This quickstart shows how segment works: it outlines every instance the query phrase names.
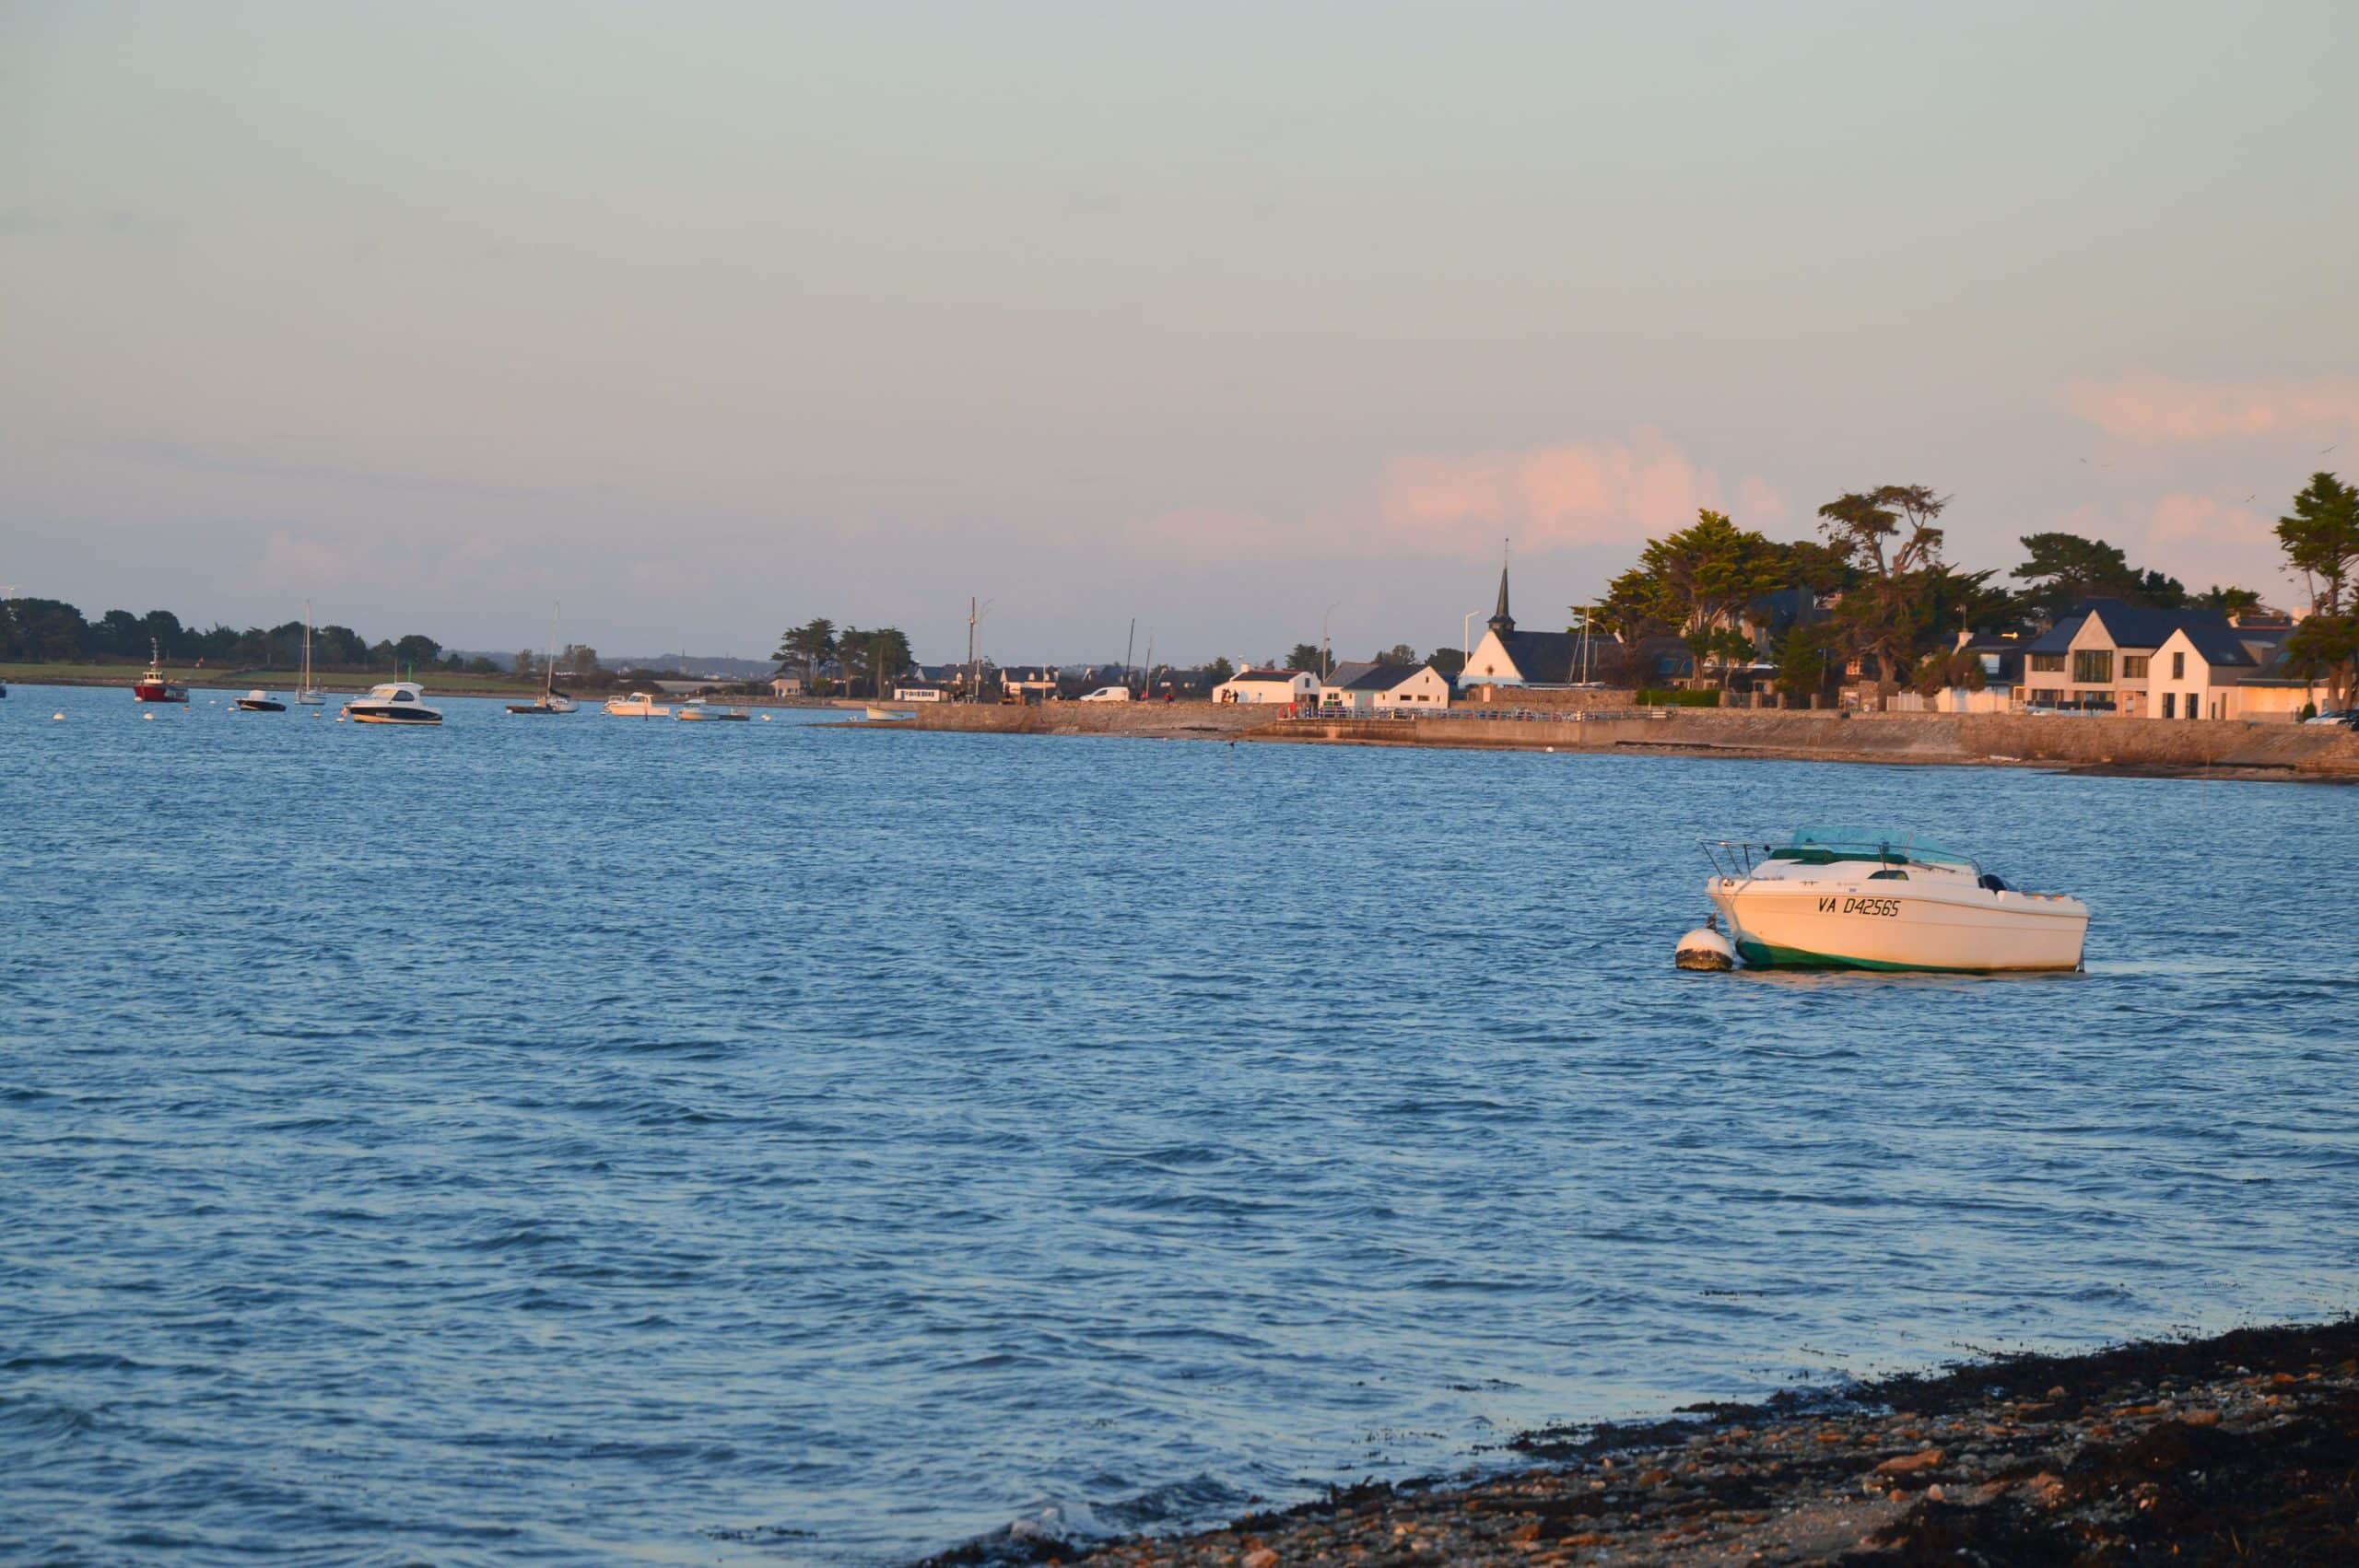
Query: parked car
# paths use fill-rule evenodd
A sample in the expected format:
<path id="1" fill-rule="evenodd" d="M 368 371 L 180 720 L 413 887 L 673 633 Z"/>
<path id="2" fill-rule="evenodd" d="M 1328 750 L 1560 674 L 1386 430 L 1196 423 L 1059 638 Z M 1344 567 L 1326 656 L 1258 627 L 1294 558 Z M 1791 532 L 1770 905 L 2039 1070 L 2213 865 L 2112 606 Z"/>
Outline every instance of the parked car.
<path id="1" fill-rule="evenodd" d="M 2306 724 L 2318 725 L 2337 725 L 2353 726 L 2354 720 L 2359 720 L 2359 711 L 2321 711 L 2302 722 Z"/>
<path id="2" fill-rule="evenodd" d="M 1125 686 L 1105 686 L 1086 694 L 1077 700 L 1084 702 L 1127 702 L 1133 700 L 1133 693 Z"/>

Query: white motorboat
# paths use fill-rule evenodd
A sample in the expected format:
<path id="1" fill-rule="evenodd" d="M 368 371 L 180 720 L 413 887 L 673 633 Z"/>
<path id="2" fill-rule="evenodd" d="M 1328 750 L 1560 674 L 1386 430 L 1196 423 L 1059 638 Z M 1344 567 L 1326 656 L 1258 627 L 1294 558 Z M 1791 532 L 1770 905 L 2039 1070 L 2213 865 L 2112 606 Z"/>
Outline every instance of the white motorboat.
<path id="1" fill-rule="evenodd" d="M 712 705 L 703 696 L 696 696 L 684 702 L 675 716 L 679 721 L 735 722 L 749 721 L 750 716 L 744 708 Z"/>
<path id="2" fill-rule="evenodd" d="M 914 708 L 893 708 L 872 705 L 865 708 L 865 719 L 872 722 L 912 721 L 916 716 Z"/>
<path id="3" fill-rule="evenodd" d="M 361 724 L 439 725 L 442 720 L 441 712 L 425 705 L 422 687 L 412 682 L 393 682 L 373 685 L 366 696 L 347 701 L 341 709 L 341 715 Z"/>
<path id="4" fill-rule="evenodd" d="M 1738 955 L 1750 966 L 1984 972 L 2078 969 L 2090 913 L 2087 905 L 2069 896 L 2015 890 L 1966 857 L 1910 836 L 1837 830 L 1804 830 L 1779 845 L 1719 842 L 1708 846 L 1717 870 L 1705 890 L 1725 922 Z"/>
<path id="5" fill-rule="evenodd" d="M 635 691 L 625 696 L 610 698 L 604 704 L 604 711 L 610 716 L 648 718 L 669 717 L 673 711 L 668 706 L 657 704 L 649 693 Z"/>

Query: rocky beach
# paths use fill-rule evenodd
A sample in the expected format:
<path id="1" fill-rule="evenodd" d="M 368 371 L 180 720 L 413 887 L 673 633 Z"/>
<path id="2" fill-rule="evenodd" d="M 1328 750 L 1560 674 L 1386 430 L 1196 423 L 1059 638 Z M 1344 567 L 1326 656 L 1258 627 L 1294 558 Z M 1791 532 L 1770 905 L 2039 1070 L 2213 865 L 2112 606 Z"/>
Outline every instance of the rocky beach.
<path id="1" fill-rule="evenodd" d="M 992 1562 L 1086 1563 L 1119 1568 L 1285 1568 L 1297 1564 L 1919 1564 L 2348 1563 L 2359 1560 L 2359 1320 L 2244 1329 L 2199 1340 L 2137 1343 L 2087 1354 L 2013 1356 L 1836 1390 L 1786 1394 L 1761 1405 L 1697 1407 L 1663 1422 L 1528 1432 L 1508 1445 L 1532 1462 L 1504 1474 L 1348 1489 L 1282 1512 L 1247 1515 L 1224 1528 L 1173 1538 L 1078 1544 L 1015 1532 L 930 1559 L 928 1568 Z"/>

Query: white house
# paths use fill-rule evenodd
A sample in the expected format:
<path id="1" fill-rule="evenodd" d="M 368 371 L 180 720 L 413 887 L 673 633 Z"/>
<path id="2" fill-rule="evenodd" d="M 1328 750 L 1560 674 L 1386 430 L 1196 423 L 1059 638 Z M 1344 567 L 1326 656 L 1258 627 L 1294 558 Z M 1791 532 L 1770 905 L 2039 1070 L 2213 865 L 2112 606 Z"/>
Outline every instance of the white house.
<path id="1" fill-rule="evenodd" d="M 804 678 L 799 674 L 779 674 L 769 682 L 769 688 L 773 696 L 779 697 L 801 696 L 804 691 Z"/>
<path id="2" fill-rule="evenodd" d="M 1337 666 L 1318 689 L 1320 712 L 1366 713 L 1409 710 L 1447 710 L 1451 692 L 1450 682 L 1429 665 L 1405 666 L 1367 662 L 1347 662 Z"/>
<path id="3" fill-rule="evenodd" d="M 2177 631 L 2161 645 L 2152 663 L 2152 717 L 2182 720 L 2200 718 L 2293 721 L 2307 707 L 2323 707 L 2329 695 L 2324 684 L 2292 675 L 2284 669 L 2283 629 L 2253 627 L 2253 633 L 2268 632 L 2269 639 L 2246 640 L 2241 626 L 2233 641 Z"/>
<path id="4" fill-rule="evenodd" d="M 1247 668 L 1215 687 L 1211 699 L 1218 703 L 1250 704 L 1309 704 L 1315 700 L 1319 690 L 1318 677 L 1309 672 Z"/>

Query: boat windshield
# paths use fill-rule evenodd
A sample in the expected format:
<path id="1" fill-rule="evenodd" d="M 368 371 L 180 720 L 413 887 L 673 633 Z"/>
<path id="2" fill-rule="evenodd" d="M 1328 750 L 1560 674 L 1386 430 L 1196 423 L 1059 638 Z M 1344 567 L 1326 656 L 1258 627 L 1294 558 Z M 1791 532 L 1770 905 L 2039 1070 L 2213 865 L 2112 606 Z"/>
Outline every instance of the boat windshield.
<path id="1" fill-rule="evenodd" d="M 1851 860 L 1904 862 L 1972 870 L 1976 863 L 1969 858 L 1915 835 L 1848 828 L 1799 829 L 1788 843 L 1771 849 L 1769 858 L 1817 864 Z"/>

